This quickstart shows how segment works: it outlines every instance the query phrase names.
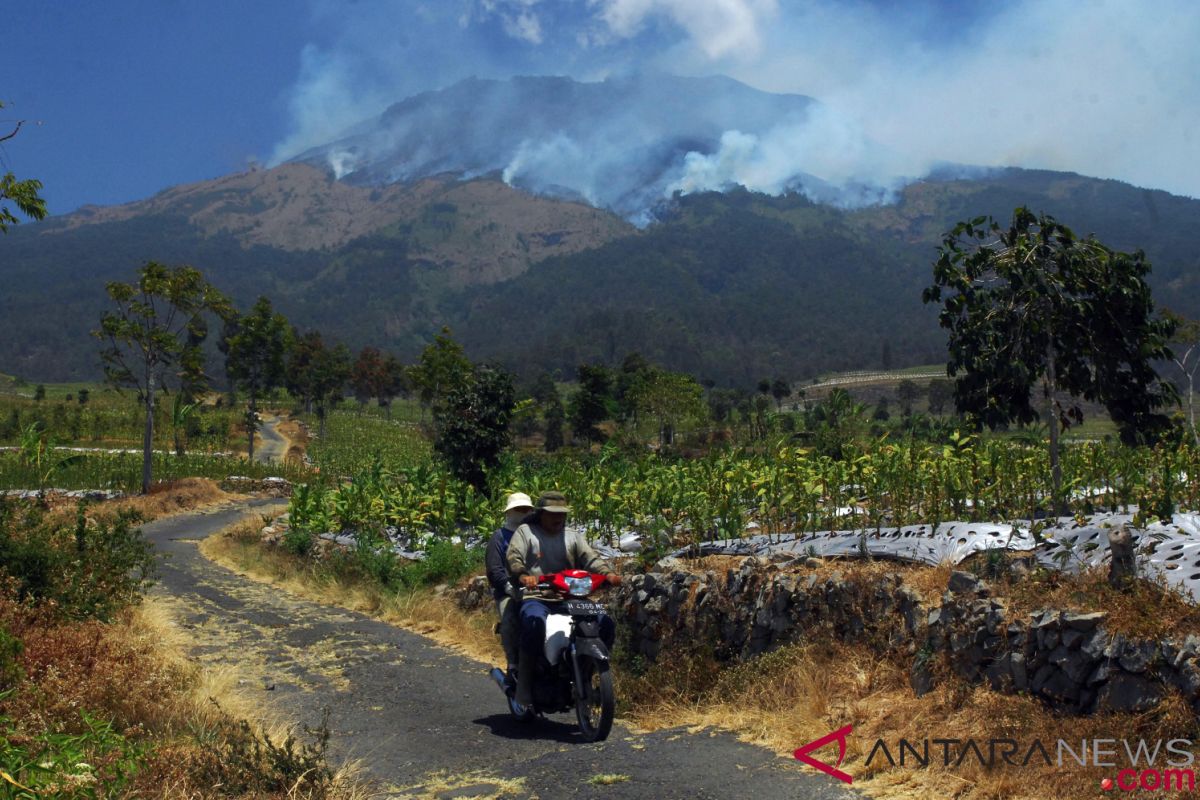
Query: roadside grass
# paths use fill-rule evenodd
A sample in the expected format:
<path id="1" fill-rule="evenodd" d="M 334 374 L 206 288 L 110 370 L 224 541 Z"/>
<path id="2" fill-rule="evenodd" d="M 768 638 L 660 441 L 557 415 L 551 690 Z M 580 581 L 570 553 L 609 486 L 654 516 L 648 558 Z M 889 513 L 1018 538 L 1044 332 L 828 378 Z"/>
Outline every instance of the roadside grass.
<path id="1" fill-rule="evenodd" d="M 300 735 L 276 721 L 269 721 L 237 688 L 236 675 L 206 670 L 185 656 L 187 636 L 175 626 L 161 601 L 142 598 L 148 553 L 137 531 L 129 526 L 129 510 L 92 517 L 78 512 L 73 521 L 58 510 L 47 511 L 28 503 L 0 501 L 0 710 L 0 767 L 5 773 L 0 798 L 130 796 L 155 798 L 230 797 L 324 798 L 352 800 L 366 796 L 366 788 L 354 778 L 352 766 L 335 770 L 326 761 L 327 728 Z"/>
<path id="2" fill-rule="evenodd" d="M 1018 763 L 1035 740 L 1042 742 L 1054 759 L 1060 737 L 1077 752 L 1083 739 L 1165 740 L 1194 735 L 1195 719 L 1183 700 L 1168 700 L 1155 711 L 1140 715 L 1061 716 L 1048 712 L 1040 702 L 1027 696 L 1008 696 L 948 679 L 925 697 L 915 698 L 901 663 L 854 645 L 816 641 L 784 647 L 746 663 L 722 667 L 697 655 L 672 657 L 659 662 L 633 681 L 622 681 L 628 721 L 647 729 L 684 725 L 696 731 L 713 726 L 736 731 L 744 740 L 766 746 L 787 759 L 797 747 L 852 724 L 843 770 L 854 776 L 854 788 L 872 797 L 906 800 L 913 798 L 1034 798 L 1068 800 L 1095 794 L 1103 777 L 1115 778 L 1116 769 L 1077 766 L 1068 759 L 1064 768 L 1046 766 L 1035 756 L 1026 767 L 982 767 L 970 753 L 959 766 L 952 763 L 963 749 L 951 749 L 951 767 L 942 766 L 941 747 L 932 743 L 929 766 L 899 765 L 898 741 L 903 737 L 920 748 L 926 739 L 974 739 L 987 757 L 990 739 L 1012 739 L 1019 743 Z M 878 739 L 883 739 L 897 766 L 892 766 L 880 752 L 865 764 Z M 836 744 L 812 754 L 832 765 L 837 760 Z"/>
<path id="3" fill-rule="evenodd" d="M 292 555 L 281 548 L 266 548 L 261 543 L 262 516 L 254 515 L 216 535 L 209 537 L 200 543 L 201 553 L 215 562 L 260 581 L 277 585 L 295 595 L 309 600 L 342 607 L 412 629 L 470 658 L 489 663 L 503 663 L 503 651 L 492 629 L 496 619 L 489 607 L 482 612 L 466 613 L 457 608 L 451 593 L 453 582 L 419 586 L 415 577 L 410 584 L 394 588 L 382 584 L 357 567 L 348 556 L 317 561 Z"/>
<path id="4" fill-rule="evenodd" d="M 622 657 L 618 646 L 617 692 L 621 720 L 642 731 L 684 726 L 693 732 L 720 727 L 789 759 L 796 748 L 849 724 L 854 726 L 843 768 L 855 776 L 854 789 L 886 800 L 1028 798 L 1067 800 L 1094 794 L 1103 778 L 1115 778 L 1115 768 L 1077 766 L 1068 755 L 1065 767 L 1047 767 L 1036 756 L 1025 766 L 981 765 L 969 751 L 962 763 L 954 763 L 962 750 L 951 749 L 949 766 L 942 765 L 937 739 L 975 740 L 987 758 L 990 739 L 1014 739 L 1019 745 L 1018 763 L 1036 740 L 1056 759 L 1060 738 L 1077 753 L 1082 739 L 1153 740 L 1195 737 L 1196 718 L 1185 702 L 1173 695 L 1152 712 L 1136 715 L 1099 714 L 1084 718 L 1052 713 L 1039 701 L 1026 695 L 1004 695 L 951 678 L 942 664 L 934 667 L 942 679 L 932 693 L 916 698 L 909 684 L 910 653 L 885 654 L 865 646 L 817 640 L 791 645 L 743 663 L 720 662 L 699 643 L 669 642 L 654 664 Z M 344 606 L 409 627 L 477 660 L 498 664 L 503 656 L 491 629 L 494 619 L 489 606 L 473 613 L 459 610 L 449 589 L 388 593 L 364 585 L 361 576 L 339 575 L 259 543 L 261 520 L 248 520 L 236 530 L 205 540 L 201 549 L 215 560 L 314 600 Z M 1136 635 L 1152 635 L 1194 613 L 1192 606 L 1160 595 L 1160 587 L 1147 586 L 1141 595 L 1106 594 L 1097 575 L 1053 576 L 1032 577 L 1025 594 L 1010 598 L 1013 612 L 1073 601 L 1088 609 L 1102 603 L 1116 624 Z M 830 561 L 818 567 L 867 577 L 897 570 L 930 603 L 945 590 L 951 567 L 907 567 L 883 561 L 857 565 Z M 928 739 L 933 756 L 927 766 L 891 764 L 880 751 L 866 763 L 878 739 L 898 763 L 900 738 L 921 746 Z M 1162 620 L 1149 620 L 1148 604 L 1165 608 Z M 832 763 L 837 756 L 833 746 L 814 755 Z M 994 589 L 1005 582 L 992 576 Z"/>

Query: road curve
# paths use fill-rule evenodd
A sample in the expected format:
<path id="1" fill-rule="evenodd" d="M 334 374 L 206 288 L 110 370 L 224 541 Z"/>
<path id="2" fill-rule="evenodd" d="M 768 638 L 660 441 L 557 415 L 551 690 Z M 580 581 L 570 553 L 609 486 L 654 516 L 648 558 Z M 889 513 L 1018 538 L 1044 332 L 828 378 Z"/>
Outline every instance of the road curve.
<path id="1" fill-rule="evenodd" d="M 251 511 L 269 511 L 265 499 L 237 507 L 170 518 L 145 525 L 144 532 L 161 555 L 159 584 L 151 591 L 166 602 L 177 622 L 193 637 L 190 656 L 209 663 L 234 666 L 270 709 L 293 721 L 315 725 L 328 708 L 333 755 L 361 760 L 367 779 L 375 780 L 388 798 L 428 796 L 435 785 L 453 787 L 443 797 L 494 796 L 499 788 L 511 798 L 675 798 L 696 800 L 738 797 L 825 800 L 858 796 L 839 782 L 721 732 L 674 729 L 635 735 L 618 724 L 607 742 L 587 745 L 578 739 L 573 716 L 561 715 L 529 725 L 513 722 L 484 665 L 442 648 L 423 636 L 349 611 L 298 599 L 272 586 L 251 581 L 203 558 L 197 543 Z M 597 775 L 629 776 L 609 785 L 588 782 Z"/>

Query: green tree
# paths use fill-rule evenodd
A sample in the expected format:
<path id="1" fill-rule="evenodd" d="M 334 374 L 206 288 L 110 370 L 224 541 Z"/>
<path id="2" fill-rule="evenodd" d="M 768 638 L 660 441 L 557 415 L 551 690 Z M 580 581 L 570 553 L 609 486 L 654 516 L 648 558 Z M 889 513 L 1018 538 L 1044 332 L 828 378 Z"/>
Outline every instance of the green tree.
<path id="1" fill-rule="evenodd" d="M 948 403 L 954 399 L 954 387 L 951 381 L 935 379 L 929 382 L 927 389 L 927 399 L 930 414 L 941 414 Z"/>
<path id="2" fill-rule="evenodd" d="M 286 364 L 285 387 L 291 395 L 302 402 L 304 413 L 312 414 L 315 396 L 315 376 L 313 364 L 318 352 L 325 348 L 321 333 L 315 330 L 302 334 L 293 327 L 292 336 L 293 345 L 288 355 Z"/>
<path id="3" fill-rule="evenodd" d="M 703 389 L 695 379 L 688 375 L 660 370 L 654 370 L 631 387 L 630 396 L 638 417 L 652 417 L 658 421 L 659 443 L 663 448 L 672 444 L 675 431 L 679 423 L 685 419 L 703 419 L 707 410 L 703 395 Z"/>
<path id="4" fill-rule="evenodd" d="M 449 328 L 444 326 L 432 343 L 425 347 L 416 364 L 409 369 L 409 380 L 417 394 L 423 409 L 436 408 L 452 391 L 464 387 L 470 380 L 472 366 L 461 345 L 455 341 Z"/>
<path id="5" fill-rule="evenodd" d="M 48 214 L 44 199 L 39 194 L 44 185 L 37 179 L 18 180 L 12 172 L 6 172 L 0 179 L 0 233 L 6 233 L 9 225 L 17 225 L 19 221 L 8 205 L 9 200 L 23 216 L 35 220 L 41 220 Z M 0 143 L 13 139 L 23 126 L 25 120 L 17 120 L 13 129 L 6 134 L 0 136 Z M 4 103 L 0 101 L 0 109 L 4 108 Z"/>
<path id="6" fill-rule="evenodd" d="M 516 401 L 512 379 L 504 370 L 486 365 L 479 365 L 462 381 L 448 392 L 443 401 L 434 406 L 435 437 L 434 448 L 444 459 L 453 473 L 482 493 L 487 494 L 487 474 L 498 465 L 502 454 L 511 442 L 509 427 Z"/>
<path id="7" fill-rule="evenodd" d="M 791 389 L 789 383 L 782 378 L 775 378 L 771 384 L 771 395 L 776 400 L 777 412 L 781 412 L 782 408 L 782 403 L 791 393 Z"/>
<path id="8" fill-rule="evenodd" d="M 195 339 L 194 317 L 207 311 L 227 316 L 230 312 L 226 299 L 203 278 L 199 271 L 189 266 L 168 267 L 156 262 L 149 262 L 140 269 L 136 283 L 109 282 L 105 290 L 117 309 L 103 313 L 96 335 L 104 344 L 101 354 L 107 380 L 115 386 L 135 388 L 144 410 L 142 493 L 148 492 L 151 485 L 155 402 L 157 393 L 179 379 L 178 365 L 192 355 L 187 351 L 200 345 Z"/>
<path id="9" fill-rule="evenodd" d="M 33 398 L 35 402 L 40 402 L 44 400 L 46 396 L 46 390 L 44 384 L 37 384 L 35 388 L 34 396 Z"/>
<path id="10" fill-rule="evenodd" d="M 577 368 L 578 389 L 569 402 L 568 416 L 574 435 L 589 442 L 605 440 L 605 435 L 598 427 L 599 423 L 610 417 L 609 406 L 613 382 L 611 372 L 602 365 L 590 365 L 584 364 Z"/>
<path id="11" fill-rule="evenodd" d="M 934 283 L 923 291 L 924 302 L 942 304 L 938 322 L 949 331 L 948 374 L 955 379 L 955 400 L 958 411 L 971 414 L 990 427 L 1032 422 L 1038 417 L 1031 400 L 1035 384 L 1041 386 L 1047 422 L 1055 512 L 1064 513 L 1059 446 L 1060 431 L 1083 418 L 1076 398 L 1103 403 L 1127 442 L 1155 436 L 1168 422 L 1157 410 L 1178 397 L 1173 386 L 1159 381 L 1152 362 L 1172 356 L 1167 344 L 1174 324 L 1156 317 L 1146 276 L 1151 268 L 1141 251 L 1129 254 L 1112 250 L 1091 237 L 1081 238 L 1048 215 L 1037 216 L 1020 206 L 1007 230 L 986 216 L 960 223 L 944 237 L 933 272 Z"/>
<path id="12" fill-rule="evenodd" d="M 314 331 L 306 337 L 301 361 L 295 362 L 300 372 L 295 378 L 296 386 L 302 386 L 308 406 L 317 412 L 318 434 L 320 438 L 325 439 L 325 423 L 329 418 L 329 410 L 341 400 L 346 381 L 350 379 L 350 352 L 343 343 L 327 348 L 319 332 Z"/>
<path id="13" fill-rule="evenodd" d="M 566 419 L 566 414 L 562 402 L 556 397 L 545 406 L 543 411 L 545 430 L 544 450 L 549 454 L 561 449 L 564 443 L 563 429 Z"/>
<path id="14" fill-rule="evenodd" d="M 901 407 L 901 413 L 906 416 L 911 415 L 913 411 L 913 406 L 915 402 L 920 396 L 921 392 L 917 384 L 910 379 L 902 379 L 897 385 L 896 390 L 896 395 Z"/>
<path id="15" fill-rule="evenodd" d="M 258 429 L 258 401 L 275 389 L 283 385 L 285 377 L 285 360 L 291 344 L 291 329 L 285 317 L 274 310 L 268 297 L 260 297 L 249 313 L 239 318 L 235 334 L 227 342 L 227 372 L 237 387 L 248 396 L 246 423 L 248 438 L 248 459 L 253 462 L 255 435 Z"/>
<path id="16" fill-rule="evenodd" d="M 374 347 L 367 346 L 360 351 L 352 367 L 350 380 L 350 384 L 360 408 L 360 414 L 372 397 L 379 397 L 382 393 L 385 380 L 385 362 L 382 352 Z"/>
<path id="17" fill-rule="evenodd" d="M 387 418 L 391 419 L 391 411 L 394 398 L 406 395 L 409 387 L 407 369 L 393 353 L 387 353 L 384 358 L 382 368 L 381 382 L 377 387 L 377 401 L 385 410 Z"/>

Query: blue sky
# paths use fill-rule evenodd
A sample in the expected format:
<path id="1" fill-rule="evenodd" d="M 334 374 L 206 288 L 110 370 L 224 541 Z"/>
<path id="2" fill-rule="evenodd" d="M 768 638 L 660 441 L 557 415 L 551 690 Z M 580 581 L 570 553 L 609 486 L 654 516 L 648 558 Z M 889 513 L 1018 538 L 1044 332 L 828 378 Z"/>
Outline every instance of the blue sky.
<path id="1" fill-rule="evenodd" d="M 21 118 L 27 121 L 19 136 L 0 145 L 0 167 L 42 180 L 52 213 L 64 213 L 86 203 L 109 204 L 139 199 L 175 184 L 206 179 L 242 169 L 251 160 L 274 163 L 417 91 L 442 87 L 468 75 L 563 74 L 590 80 L 633 69 L 658 69 L 684 74 L 726 73 L 761 89 L 817 96 L 837 115 L 836 131 L 852 131 L 892 147 L 914 171 L 936 160 L 1067 169 L 1200 197 L 1200 13 L 1192 2 L 1119 3 L 1108 0 L 1021 0 L 1004 4 L 846 0 L 355 0 L 244 1 L 112 0 L 102 3 L 41 1 L 7 7 L 0 59 L 0 136 Z"/>

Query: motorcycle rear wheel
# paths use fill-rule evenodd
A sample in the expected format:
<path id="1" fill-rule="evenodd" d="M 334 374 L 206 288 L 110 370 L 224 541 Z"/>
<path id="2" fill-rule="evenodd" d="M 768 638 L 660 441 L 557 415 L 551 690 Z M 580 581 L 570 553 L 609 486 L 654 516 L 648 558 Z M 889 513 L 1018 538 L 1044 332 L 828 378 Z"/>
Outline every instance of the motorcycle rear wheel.
<path id="1" fill-rule="evenodd" d="M 576 705 L 577 717 L 584 740 L 588 742 L 602 741 L 608 737 L 613 723 L 615 704 L 615 696 L 608 662 L 583 656 L 579 664 L 583 685 L 576 687 Z"/>

